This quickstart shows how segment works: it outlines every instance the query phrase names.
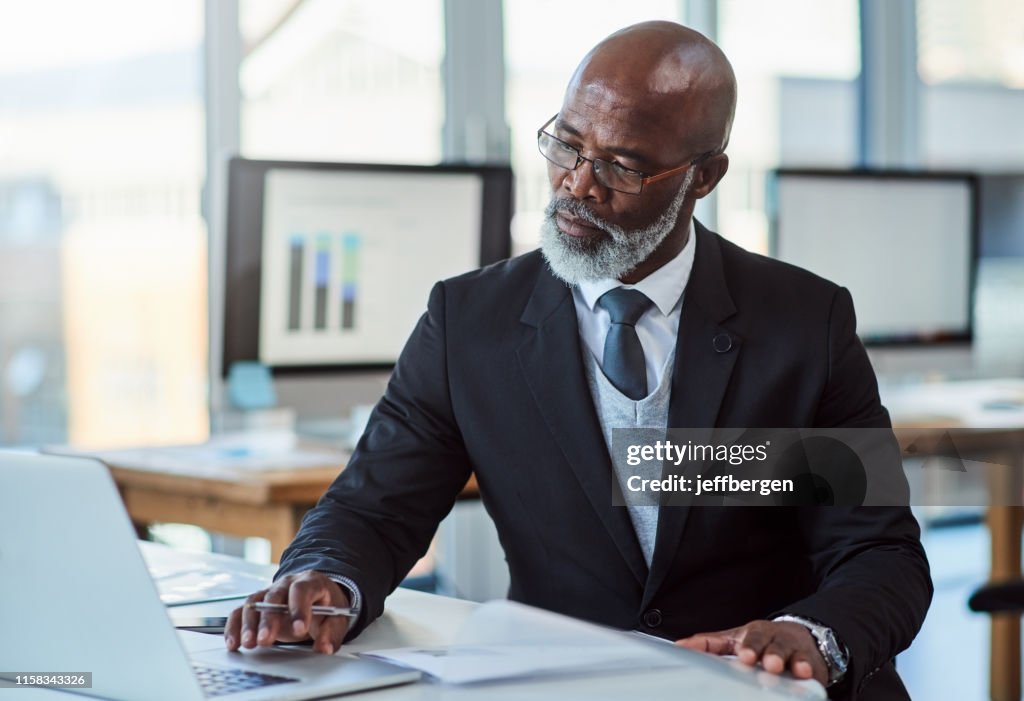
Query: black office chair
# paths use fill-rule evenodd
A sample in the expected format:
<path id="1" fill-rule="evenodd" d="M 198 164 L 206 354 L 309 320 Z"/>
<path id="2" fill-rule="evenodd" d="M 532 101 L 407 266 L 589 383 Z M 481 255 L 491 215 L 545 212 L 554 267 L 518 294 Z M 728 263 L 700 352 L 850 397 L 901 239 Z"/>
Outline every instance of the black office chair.
<path id="1" fill-rule="evenodd" d="M 970 597 L 968 603 L 970 609 L 975 612 L 994 613 L 1024 613 L 1024 578 L 987 584 L 976 590 Z"/>

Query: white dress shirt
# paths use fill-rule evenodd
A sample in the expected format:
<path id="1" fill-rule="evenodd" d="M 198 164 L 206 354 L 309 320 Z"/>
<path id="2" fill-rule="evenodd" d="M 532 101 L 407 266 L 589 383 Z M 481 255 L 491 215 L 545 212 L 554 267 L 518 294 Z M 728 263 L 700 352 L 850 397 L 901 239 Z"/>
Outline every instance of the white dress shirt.
<path id="1" fill-rule="evenodd" d="M 661 267 L 634 285 L 626 285 L 615 279 L 606 279 L 582 282 L 572 289 L 580 336 L 585 346 L 602 366 L 605 339 L 611 325 L 609 312 L 597 306 L 598 299 L 606 292 L 616 287 L 639 290 L 654 303 L 641 317 L 635 327 L 645 355 L 648 388 L 652 391 L 660 384 L 667 360 L 677 341 L 683 296 L 694 262 L 696 238 L 691 218 L 687 242 L 682 251 Z"/>

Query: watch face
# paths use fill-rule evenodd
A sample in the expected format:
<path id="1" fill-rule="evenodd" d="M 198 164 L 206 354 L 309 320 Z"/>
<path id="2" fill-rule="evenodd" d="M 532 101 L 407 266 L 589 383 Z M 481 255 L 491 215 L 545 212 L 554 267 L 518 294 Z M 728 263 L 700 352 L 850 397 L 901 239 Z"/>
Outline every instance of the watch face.
<path id="1" fill-rule="evenodd" d="M 848 662 L 847 657 L 839 645 L 833 633 L 830 629 L 826 629 L 826 635 L 831 653 L 831 657 L 835 660 L 836 664 L 845 671 Z"/>
<path id="2" fill-rule="evenodd" d="M 829 684 L 837 682 L 846 673 L 848 666 L 848 656 L 839 645 L 831 629 L 823 627 L 820 632 L 821 636 L 819 639 L 821 651 L 826 660 L 829 671 Z"/>
<path id="3" fill-rule="evenodd" d="M 847 661 L 841 653 L 837 653 L 832 656 L 832 661 L 834 669 L 840 674 L 845 673 L 848 665 Z"/>

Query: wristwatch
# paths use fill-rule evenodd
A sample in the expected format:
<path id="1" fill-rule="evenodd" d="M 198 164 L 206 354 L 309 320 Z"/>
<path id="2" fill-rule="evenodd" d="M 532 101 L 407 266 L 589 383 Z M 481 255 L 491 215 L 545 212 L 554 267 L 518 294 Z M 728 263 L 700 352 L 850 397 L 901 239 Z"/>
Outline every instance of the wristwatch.
<path id="1" fill-rule="evenodd" d="M 792 615 L 784 615 L 772 619 L 776 622 L 792 622 L 800 624 L 807 628 L 816 641 L 818 649 L 824 660 L 829 673 L 828 686 L 832 686 L 840 681 L 846 673 L 849 666 L 849 653 L 845 646 L 838 641 L 832 629 L 816 621 Z"/>

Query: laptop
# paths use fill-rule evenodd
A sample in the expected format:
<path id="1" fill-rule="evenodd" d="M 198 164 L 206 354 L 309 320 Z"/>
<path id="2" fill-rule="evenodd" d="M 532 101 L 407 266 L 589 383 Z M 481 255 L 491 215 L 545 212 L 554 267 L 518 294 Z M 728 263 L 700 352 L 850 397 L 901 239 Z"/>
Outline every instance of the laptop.
<path id="1" fill-rule="evenodd" d="M 340 652 L 332 656 L 279 647 L 229 653 L 221 636 L 175 630 L 148 572 L 114 482 L 103 464 L 89 459 L 0 452 L 0 664 L 3 673 L 92 673 L 92 687 L 79 693 L 117 700 L 187 701 L 217 697 L 226 701 L 293 700 L 324 697 L 416 681 L 420 672 Z"/>

